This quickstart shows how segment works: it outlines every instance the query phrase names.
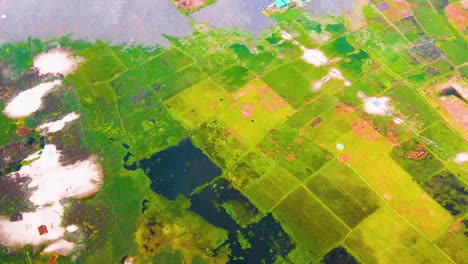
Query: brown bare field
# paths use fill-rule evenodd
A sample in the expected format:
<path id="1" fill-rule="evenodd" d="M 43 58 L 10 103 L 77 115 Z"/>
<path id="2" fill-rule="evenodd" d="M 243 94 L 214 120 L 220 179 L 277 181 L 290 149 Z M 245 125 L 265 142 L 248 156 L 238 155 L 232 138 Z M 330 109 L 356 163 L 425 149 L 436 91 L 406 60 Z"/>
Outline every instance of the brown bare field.
<path id="1" fill-rule="evenodd" d="M 457 29 L 462 32 L 466 30 L 468 26 L 468 10 L 464 8 L 462 4 L 459 2 L 457 3 L 452 3 L 446 6 L 445 11 L 448 19 L 453 26 Z"/>
<path id="2" fill-rule="evenodd" d="M 386 1 L 390 8 L 384 11 L 383 12 L 388 19 L 393 22 L 396 22 L 406 17 L 412 16 L 413 15 L 410 6 L 406 0 L 388 0 Z"/>
<path id="3" fill-rule="evenodd" d="M 447 89 L 452 88 L 456 90 L 464 99 L 468 98 L 468 89 L 465 82 L 461 76 L 455 75 L 448 81 L 437 85 L 432 88 L 427 89 L 426 91 L 430 96 L 434 102 L 438 104 L 446 113 L 448 118 L 447 122 L 452 124 L 452 126 L 456 128 L 458 127 L 460 131 L 468 131 L 468 115 L 465 114 L 468 113 L 468 106 L 466 102 L 459 98 L 455 96 L 441 96 L 441 92 Z M 465 133 L 461 132 L 462 136 L 466 138 Z"/>
<path id="4" fill-rule="evenodd" d="M 355 112 L 355 109 L 353 107 L 347 106 L 342 103 L 338 103 L 335 107 L 336 112 L 340 114 L 346 114 L 350 113 Z"/>
<path id="5" fill-rule="evenodd" d="M 461 218 L 457 218 L 456 220 L 450 228 L 449 226 L 448 232 L 452 233 L 453 234 L 454 234 L 460 231 L 461 230 L 462 222 L 463 219 Z"/>
<path id="6" fill-rule="evenodd" d="M 205 4 L 208 1 L 206 0 L 175 0 L 174 3 L 179 7 L 187 10 L 194 9 L 200 6 Z"/>
<path id="7" fill-rule="evenodd" d="M 389 131 L 385 134 L 387 135 L 387 139 L 395 146 L 400 147 L 401 145 L 397 135 L 391 131 Z"/>
<path id="8" fill-rule="evenodd" d="M 378 141 L 379 137 L 374 133 L 372 133 L 376 131 L 372 128 L 372 122 L 370 121 L 366 121 L 361 119 L 359 120 L 355 120 L 350 123 L 353 133 L 358 136 L 364 139 L 372 141 Z"/>

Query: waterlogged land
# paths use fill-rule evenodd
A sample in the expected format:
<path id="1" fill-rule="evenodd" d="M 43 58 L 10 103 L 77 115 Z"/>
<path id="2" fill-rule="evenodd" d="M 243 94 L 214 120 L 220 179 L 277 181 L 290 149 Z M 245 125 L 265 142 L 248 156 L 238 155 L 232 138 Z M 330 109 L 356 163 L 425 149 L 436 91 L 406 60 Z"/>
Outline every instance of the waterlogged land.
<path id="1" fill-rule="evenodd" d="M 365 4 L 362 10 L 366 25 L 357 29 L 342 17 L 314 19 L 297 9 L 274 17 L 277 25 L 254 39 L 244 32 L 196 27 L 194 34 L 186 38 L 166 37 L 171 47 L 115 46 L 102 42 L 89 43 L 62 38 L 46 41 L 36 39 L 0 45 L 0 195 L 0 263 L 420 263 L 465 263 L 468 221 L 468 152 L 466 116 L 466 25 L 458 16 L 446 16 L 460 11 L 461 2 L 447 3 L 435 0 L 389 1 Z M 44 224 L 50 230 L 46 236 L 39 236 L 37 227 Z M 18 97 L 30 102 L 21 108 Z"/>

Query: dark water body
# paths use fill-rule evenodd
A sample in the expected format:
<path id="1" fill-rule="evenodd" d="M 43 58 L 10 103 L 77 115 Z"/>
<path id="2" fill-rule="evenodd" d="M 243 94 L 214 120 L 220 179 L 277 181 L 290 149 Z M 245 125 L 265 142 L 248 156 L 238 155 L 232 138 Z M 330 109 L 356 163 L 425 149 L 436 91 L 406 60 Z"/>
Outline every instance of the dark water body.
<path id="1" fill-rule="evenodd" d="M 189 198 L 191 202 L 190 210 L 199 215 L 212 224 L 228 231 L 228 239 L 219 247 L 228 246 L 231 250 L 230 263 L 273 263 L 280 256 L 286 259 L 289 252 L 295 248 L 295 244 L 275 218 L 270 214 L 263 216 L 253 204 L 241 193 L 232 187 L 228 180 L 219 178 L 199 191 L 193 193 L 194 189 L 212 181 L 222 172 L 202 151 L 194 146 L 189 138 L 181 141 L 178 145 L 159 152 L 147 159 L 141 160 L 137 163 L 127 164 L 132 155 L 127 144 L 122 145 L 129 151 L 124 158 L 124 167 L 131 170 L 142 169 L 151 180 L 151 189 L 157 193 L 164 196 L 170 200 L 174 200 L 179 195 L 183 195 Z M 222 204 L 232 204 L 233 203 L 242 208 L 242 220 L 233 218 L 225 209 Z M 245 248 L 239 240 L 240 233 L 251 247 Z M 147 209 L 148 200 L 143 200 L 141 204 L 143 211 Z"/>
<path id="2" fill-rule="evenodd" d="M 451 87 L 448 88 L 440 92 L 440 95 L 445 96 L 454 96 L 462 100 L 462 101 L 466 101 L 462 96 L 455 88 Z"/>
<path id="3" fill-rule="evenodd" d="M 213 225 L 223 228 L 229 232 L 228 239 L 223 245 L 229 245 L 232 252 L 229 263 L 274 263 L 278 255 L 285 257 L 295 246 L 291 239 L 278 222 L 269 214 L 263 217 L 260 221 L 252 223 L 243 228 L 227 213 L 221 205 L 226 202 L 232 200 L 242 203 L 251 216 L 254 217 L 259 214 L 258 210 L 240 192 L 232 188 L 226 179 L 221 178 L 213 184 L 197 194 L 191 195 L 191 205 L 190 209 L 204 218 Z M 250 248 L 243 249 L 239 241 L 237 232 L 240 232 L 250 245 Z"/>
<path id="4" fill-rule="evenodd" d="M 221 169 L 214 164 L 203 152 L 192 144 L 191 140 L 187 138 L 183 140 L 176 146 L 170 147 L 160 152 L 155 154 L 149 158 L 140 160 L 139 166 L 151 180 L 151 189 L 157 193 L 173 201 L 180 193 L 185 196 L 189 196 L 195 188 L 209 182 L 221 174 Z"/>
<path id="5" fill-rule="evenodd" d="M 195 194 L 190 197 L 191 201 L 191 207 L 189 209 L 200 215 L 212 224 L 227 230 L 232 231 L 240 229 L 240 227 L 236 222 L 221 206 L 222 204 L 231 200 L 237 201 L 243 205 L 252 217 L 255 217 L 259 212 L 253 204 L 238 191 L 232 188 L 226 179 L 219 179 L 213 184 L 204 189 L 199 193 Z"/>
<path id="6" fill-rule="evenodd" d="M 345 264 L 358 264 L 358 262 L 354 257 L 354 256 L 349 253 L 346 249 L 340 246 L 333 249 L 326 254 L 323 259 L 322 263 L 327 264 L 334 264 L 338 263 Z"/>
<path id="7" fill-rule="evenodd" d="M 282 256 L 285 260 L 289 252 L 295 248 L 295 246 L 291 239 L 281 226 L 273 217 L 270 213 L 259 221 L 239 230 L 242 235 L 246 238 L 251 246 L 251 248 L 243 249 L 238 240 L 234 232 L 229 233 L 228 242 L 232 251 L 229 263 L 274 263 L 278 256 Z"/>

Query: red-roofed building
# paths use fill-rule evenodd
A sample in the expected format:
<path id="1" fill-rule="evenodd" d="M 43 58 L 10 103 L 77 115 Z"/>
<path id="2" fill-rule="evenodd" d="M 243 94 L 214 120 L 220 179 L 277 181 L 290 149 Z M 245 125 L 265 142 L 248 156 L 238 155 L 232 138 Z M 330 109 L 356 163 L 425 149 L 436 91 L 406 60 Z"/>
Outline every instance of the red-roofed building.
<path id="1" fill-rule="evenodd" d="M 48 233 L 48 231 L 46 225 L 42 225 L 38 227 L 39 234 L 42 235 Z"/>

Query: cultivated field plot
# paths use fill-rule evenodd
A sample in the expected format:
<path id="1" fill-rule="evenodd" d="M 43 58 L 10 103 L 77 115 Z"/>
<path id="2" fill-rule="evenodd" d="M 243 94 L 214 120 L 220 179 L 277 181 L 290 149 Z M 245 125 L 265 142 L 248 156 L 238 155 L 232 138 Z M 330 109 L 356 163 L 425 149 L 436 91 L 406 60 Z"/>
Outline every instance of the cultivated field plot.
<path id="1" fill-rule="evenodd" d="M 453 220 L 450 214 L 436 202 L 417 185 L 405 171 L 389 158 L 381 156 L 369 160 L 357 169 L 357 173 L 363 177 L 367 182 L 375 188 L 386 202 L 392 208 L 415 227 L 420 232 L 431 240 L 438 238 L 448 227 Z M 383 177 L 383 171 L 393 177 Z M 379 169 L 386 169 L 381 171 Z"/>
<path id="2" fill-rule="evenodd" d="M 335 244 L 344 238 L 350 230 L 335 216 L 316 198 L 305 188 L 301 187 L 293 192 L 273 210 L 289 229 L 296 239 L 315 255 L 319 255 L 324 253 L 328 250 Z"/>
<path id="3" fill-rule="evenodd" d="M 310 190 L 344 222 L 350 228 L 354 228 L 364 219 L 376 211 L 381 206 L 382 202 L 371 188 L 353 170 L 337 162 L 333 162 L 328 164 L 315 175 L 306 181 L 305 186 Z"/>
<path id="4" fill-rule="evenodd" d="M 453 263 L 441 250 L 435 247 L 432 243 L 417 232 L 401 218 L 388 208 L 383 208 L 367 219 L 357 228 L 353 230 L 345 240 L 345 245 L 355 252 L 360 259 L 367 263 Z"/>
<path id="5" fill-rule="evenodd" d="M 63 38 L 46 41 L 31 39 L 22 43 L 0 45 L 0 253 L 1 263 L 64 263 L 328 263 L 466 263 L 468 196 L 468 145 L 467 96 L 466 9 L 461 1 L 415 0 L 372 0 L 362 8 L 366 26 L 351 31 L 349 17 L 313 18 L 299 8 L 280 13 L 272 17 L 278 24 L 255 38 L 244 32 L 210 28 L 206 25 L 194 25 L 194 34 L 183 39 L 165 35 L 171 47 L 117 46 L 102 42 L 91 43 Z M 9 235 L 9 226 L 36 212 L 31 199 L 36 191 L 18 171 L 35 162 L 33 153 L 54 145 L 61 154 L 60 164 L 73 167 L 92 157 L 105 179 L 98 192 L 85 199 L 61 197 L 58 215 L 64 226 L 41 223 L 54 232 L 62 230 L 61 244 L 47 236 L 35 247 Z M 74 72 L 41 74 L 33 69 L 37 54 L 44 55 L 55 47 L 80 59 Z M 31 99 L 28 107 L 39 105 L 33 112 L 17 116 L 11 112 L 17 97 L 48 81 L 54 84 L 46 94 Z M 215 1 L 174 1 L 180 10 L 187 14 Z M 40 128 L 58 120 L 58 129 L 52 132 Z M 77 115 L 70 122 L 59 121 L 72 112 Z"/>

